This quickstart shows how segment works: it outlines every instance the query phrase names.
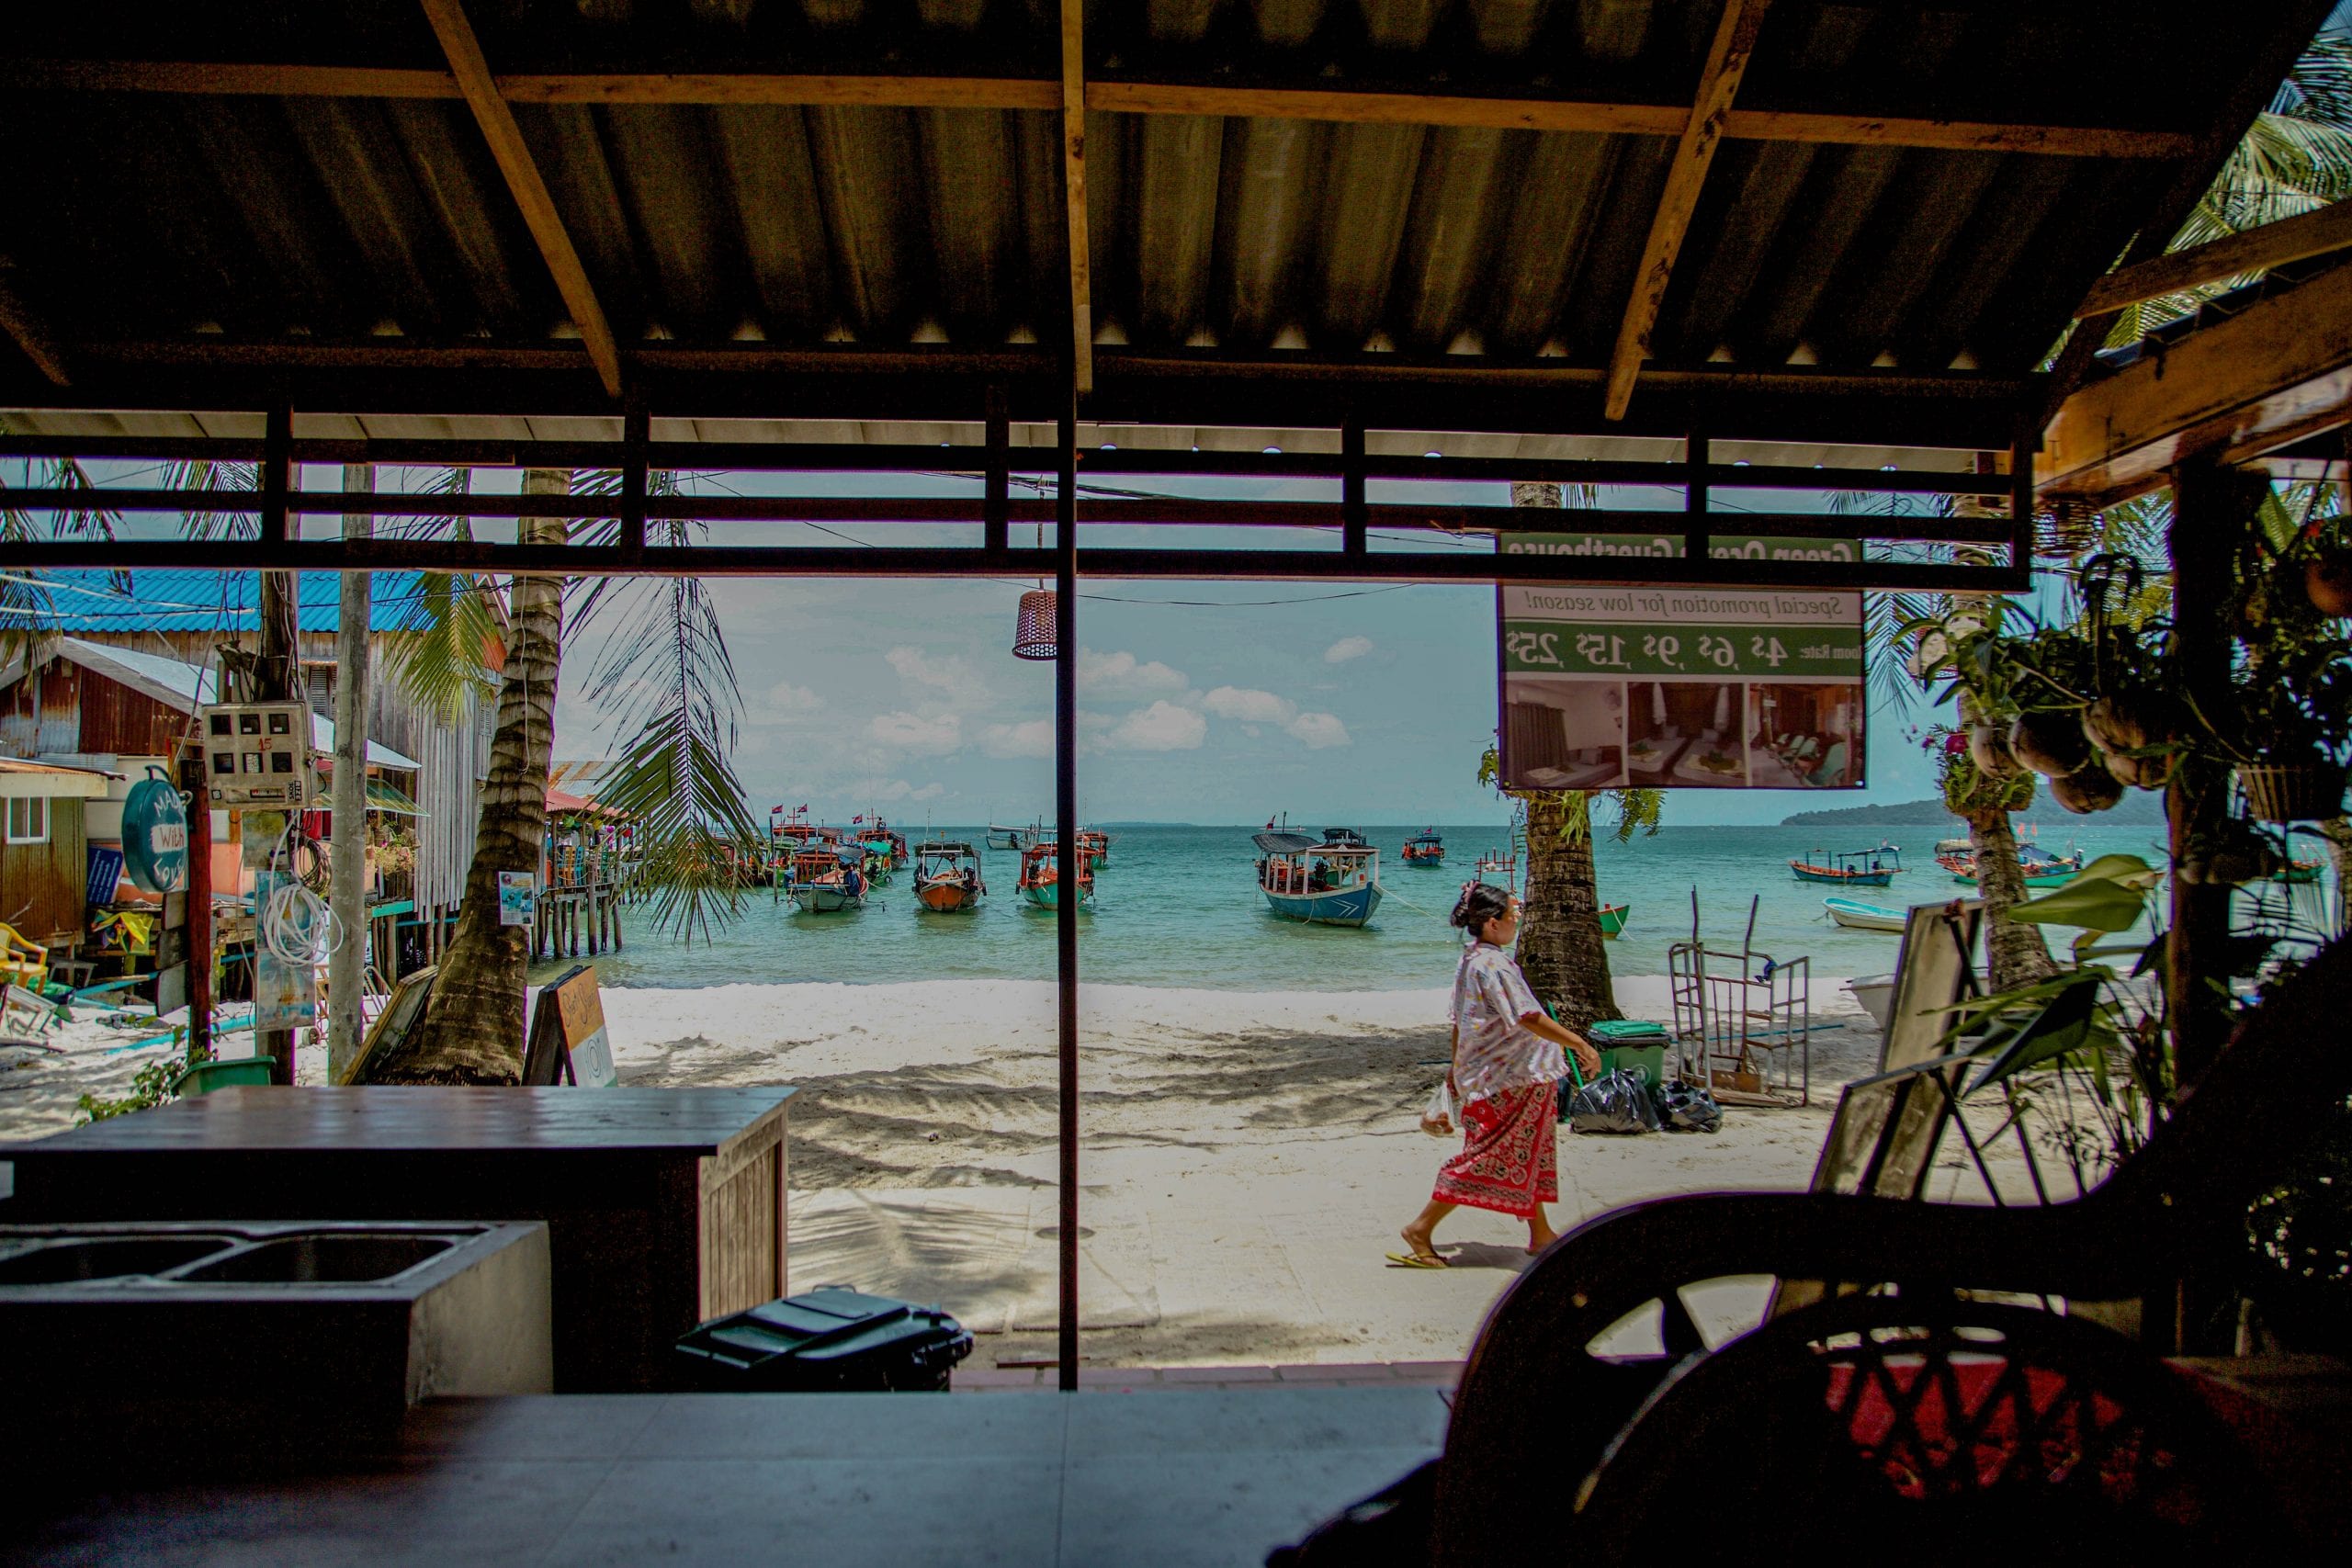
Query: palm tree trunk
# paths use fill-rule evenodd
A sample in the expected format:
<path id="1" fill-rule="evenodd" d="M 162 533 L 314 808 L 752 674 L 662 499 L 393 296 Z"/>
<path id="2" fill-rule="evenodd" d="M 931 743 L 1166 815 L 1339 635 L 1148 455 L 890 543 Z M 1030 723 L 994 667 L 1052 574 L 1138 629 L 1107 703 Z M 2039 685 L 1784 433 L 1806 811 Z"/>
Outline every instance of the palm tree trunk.
<path id="1" fill-rule="evenodd" d="M 476 844 L 455 932 L 440 961 L 424 1016 L 393 1059 L 370 1070 L 372 1082 L 512 1084 L 519 1082 L 525 1047 L 525 1000 L 529 928 L 499 923 L 499 873 L 537 873 L 542 850 L 561 636 L 563 579 L 550 576 L 518 576 L 512 582 L 509 637 L 488 780 L 483 786 Z M 526 544 L 563 544 L 569 528 L 562 518 L 521 518 L 519 538 Z M 526 494 L 569 494 L 572 484 L 569 469 L 531 469 L 525 475 Z"/>
<path id="2" fill-rule="evenodd" d="M 1977 872 L 1978 891 L 1984 907 L 1984 936 L 1990 989 L 2003 991 L 2040 981 L 2058 973 L 2038 926 L 2007 920 L 2004 913 L 2027 897 L 2015 833 L 2007 812 L 1995 811 L 1973 814 L 1968 818 Z"/>
<path id="3" fill-rule="evenodd" d="M 1580 1031 L 1598 1019 L 1621 1019 L 1599 919 L 1589 795 L 1575 791 L 1532 793 L 1522 797 L 1527 805 L 1528 873 L 1517 954 L 1521 970 L 1538 998 L 1554 1006 L 1561 1023 Z"/>
<path id="4" fill-rule="evenodd" d="M 1553 1005 L 1562 1023 L 1579 1031 L 1597 1019 L 1620 1019 L 1600 927 L 1588 793 L 1573 791 L 1526 794 L 1528 871 L 1517 956 L 1526 978 L 1538 998 Z M 1566 498 L 1558 483 L 1514 480 L 1510 497 L 1513 507 L 1564 507 Z"/>

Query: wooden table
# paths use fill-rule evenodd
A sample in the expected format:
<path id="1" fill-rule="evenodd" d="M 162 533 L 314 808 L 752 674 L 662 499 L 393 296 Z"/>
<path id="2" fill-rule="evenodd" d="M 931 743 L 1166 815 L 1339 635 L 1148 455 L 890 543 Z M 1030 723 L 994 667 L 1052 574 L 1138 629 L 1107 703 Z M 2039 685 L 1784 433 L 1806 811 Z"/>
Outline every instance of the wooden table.
<path id="1" fill-rule="evenodd" d="M 385 1564 L 794 1563 L 835 1568 L 975 1568 L 984 1565 L 1245 1566 L 1437 1453 L 1448 1415 L 1439 1389 L 1272 1387 L 1210 1392 L 522 1397 L 433 1403 L 414 1412 L 406 1442 L 391 1461 L 315 1477 L 140 1490 L 112 1483 L 84 1503 L 49 1493 L 11 1523 L 27 1561 L 48 1562 L 354 1562 Z"/>
<path id="2" fill-rule="evenodd" d="M 383 1088 L 235 1087 L 0 1150 L 13 1168 L 14 1197 L 0 1203 L 0 1223 L 83 1219 L 545 1219 L 550 1233 L 556 1386 L 561 1392 L 657 1390 L 671 1386 L 670 1345 L 696 1323 L 786 1293 L 787 1088 L 736 1089 Z"/>

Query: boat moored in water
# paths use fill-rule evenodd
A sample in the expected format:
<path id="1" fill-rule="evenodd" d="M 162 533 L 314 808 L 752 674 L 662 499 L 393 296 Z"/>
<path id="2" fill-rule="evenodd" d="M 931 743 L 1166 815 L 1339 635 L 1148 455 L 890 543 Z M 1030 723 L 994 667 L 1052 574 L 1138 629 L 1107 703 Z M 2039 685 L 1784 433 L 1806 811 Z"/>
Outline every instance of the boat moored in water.
<path id="1" fill-rule="evenodd" d="M 1906 928 L 1908 910 L 1892 908 L 1838 897 L 1831 897 L 1824 900 L 1825 907 L 1831 919 L 1838 925 L 1850 929 L 1900 933 Z"/>
<path id="2" fill-rule="evenodd" d="M 931 840 L 913 845 L 913 883 L 919 908 L 946 914 L 976 909 L 987 893 L 978 853 L 967 842 Z"/>
<path id="3" fill-rule="evenodd" d="M 1613 940 L 1620 935 L 1629 916 L 1629 905 L 1601 906 L 1598 911 L 1598 916 L 1602 936 L 1606 939 Z"/>
<path id="4" fill-rule="evenodd" d="M 1080 829 L 1076 835 L 1077 850 L 1085 858 L 1090 868 L 1106 866 L 1109 863 L 1111 837 L 1107 832 L 1097 829 Z"/>
<path id="5" fill-rule="evenodd" d="M 1792 875 L 1803 881 L 1853 886 L 1890 886 L 1892 875 L 1901 872 L 1900 847 L 1883 842 L 1877 849 L 1857 852 L 1826 852 L 1818 849 L 1809 852 L 1806 859 L 1788 862 Z"/>
<path id="6" fill-rule="evenodd" d="M 2084 852 L 2076 848 L 2065 856 L 2053 856 L 2030 842 L 2020 842 L 2017 848 L 2025 887 L 2036 889 L 2055 888 L 2071 881 L 2086 863 Z M 1960 885 L 1973 886 L 1978 883 L 1976 854 L 1968 840 L 1947 840 L 1939 844 L 1938 863 Z"/>
<path id="7" fill-rule="evenodd" d="M 1274 916 L 1307 923 L 1361 927 L 1373 916 L 1384 894 L 1378 881 L 1378 852 L 1351 829 L 1327 829 L 1320 841 L 1304 833 L 1279 830 L 1258 832 L 1252 840 L 1262 854 L 1257 864 L 1258 885 Z"/>
<path id="8" fill-rule="evenodd" d="M 1443 840 L 1437 829 L 1432 827 L 1424 829 L 1406 840 L 1401 849 L 1401 856 L 1405 864 L 1418 866 L 1437 866 L 1442 863 L 1444 857 Z"/>
<path id="9" fill-rule="evenodd" d="M 1018 889 L 1022 897 L 1034 907 L 1051 909 L 1059 908 L 1061 883 L 1058 862 L 1058 846 L 1049 840 L 1027 844 L 1023 851 Z M 1093 902 L 1095 880 L 1091 861 L 1080 854 L 1078 879 L 1080 909 L 1090 908 Z"/>
<path id="10" fill-rule="evenodd" d="M 867 884 L 862 851 L 853 844 L 837 847 L 808 847 L 793 854 L 785 892 L 799 911 L 811 914 L 833 913 L 864 907 Z"/>

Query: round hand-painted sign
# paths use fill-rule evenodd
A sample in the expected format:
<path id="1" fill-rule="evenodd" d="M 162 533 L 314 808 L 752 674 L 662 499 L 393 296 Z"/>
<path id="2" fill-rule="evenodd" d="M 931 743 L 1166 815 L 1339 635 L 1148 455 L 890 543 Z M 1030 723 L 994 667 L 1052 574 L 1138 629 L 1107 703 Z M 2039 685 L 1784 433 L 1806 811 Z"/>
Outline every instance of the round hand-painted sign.
<path id="1" fill-rule="evenodd" d="M 137 887 L 151 893 L 179 892 L 186 885 L 187 863 L 187 818 L 182 795 L 161 770 L 150 764 L 148 778 L 132 786 L 125 799 L 122 815 L 122 840 L 126 873 Z"/>

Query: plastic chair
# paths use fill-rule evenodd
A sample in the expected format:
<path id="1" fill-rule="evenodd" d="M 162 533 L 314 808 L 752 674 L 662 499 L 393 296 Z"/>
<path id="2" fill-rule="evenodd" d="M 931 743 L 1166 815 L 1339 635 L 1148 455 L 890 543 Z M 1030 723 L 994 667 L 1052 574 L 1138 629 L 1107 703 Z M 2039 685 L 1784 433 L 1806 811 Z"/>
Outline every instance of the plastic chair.
<path id="1" fill-rule="evenodd" d="M 13 926 L 0 921 L 0 982 L 25 986 L 39 994 L 48 983 L 48 948 L 22 936 Z"/>

